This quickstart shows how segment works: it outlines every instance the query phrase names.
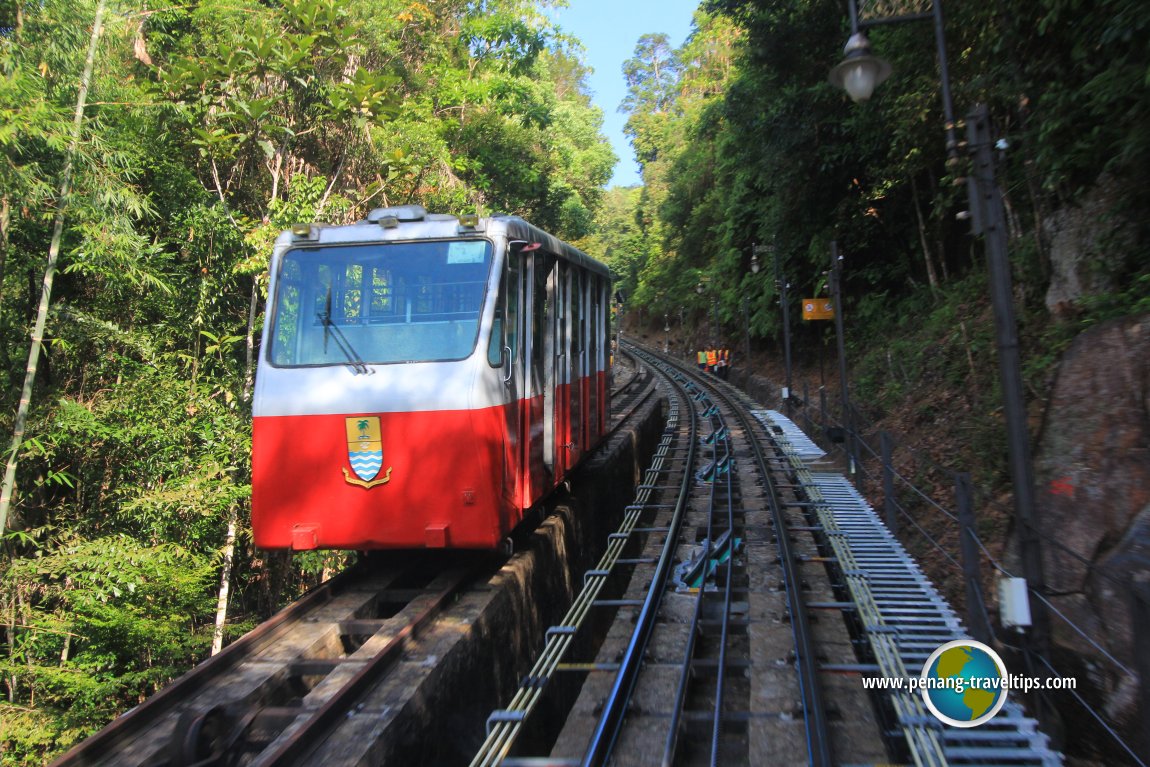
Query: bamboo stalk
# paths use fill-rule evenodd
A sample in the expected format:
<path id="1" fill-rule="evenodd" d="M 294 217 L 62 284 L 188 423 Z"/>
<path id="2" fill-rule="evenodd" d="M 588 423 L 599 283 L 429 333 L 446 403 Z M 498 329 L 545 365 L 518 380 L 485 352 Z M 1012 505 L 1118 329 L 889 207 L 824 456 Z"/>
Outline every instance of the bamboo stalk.
<path id="1" fill-rule="evenodd" d="M 99 0 L 96 11 L 89 45 L 76 103 L 70 142 L 62 174 L 57 208 L 36 320 L 33 328 L 24 384 L 17 410 L 2 489 L 0 493 L 0 535 L 7 529 L 9 511 L 14 493 L 18 454 L 23 442 L 50 303 L 52 288 L 60 251 L 66 210 L 71 188 L 73 161 L 79 145 L 88 91 L 94 67 L 95 55 L 102 32 L 106 1 Z"/>

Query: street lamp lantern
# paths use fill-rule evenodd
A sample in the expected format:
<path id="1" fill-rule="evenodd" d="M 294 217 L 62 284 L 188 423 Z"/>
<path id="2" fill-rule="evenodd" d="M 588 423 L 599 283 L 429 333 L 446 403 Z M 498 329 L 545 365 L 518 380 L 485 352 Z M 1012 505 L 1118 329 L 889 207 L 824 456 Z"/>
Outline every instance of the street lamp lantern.
<path id="1" fill-rule="evenodd" d="M 892 68 L 889 62 L 872 54 L 868 37 L 861 31 L 851 35 L 844 48 L 845 59 L 829 71 L 829 81 L 837 87 L 846 91 L 853 102 L 860 103 L 869 100 L 876 87 L 890 76 Z"/>

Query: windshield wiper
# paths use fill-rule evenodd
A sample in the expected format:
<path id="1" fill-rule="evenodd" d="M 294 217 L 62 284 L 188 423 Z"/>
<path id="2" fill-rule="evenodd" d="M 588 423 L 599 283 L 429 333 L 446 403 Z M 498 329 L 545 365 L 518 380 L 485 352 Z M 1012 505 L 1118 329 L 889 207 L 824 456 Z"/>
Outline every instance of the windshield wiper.
<path id="1" fill-rule="evenodd" d="M 365 362 L 355 350 L 337 325 L 332 322 L 331 317 L 332 291 L 329 285 L 326 297 L 324 311 L 317 313 L 317 317 L 324 326 L 324 346 L 323 350 L 326 356 L 329 335 L 335 339 L 336 344 L 347 359 L 347 363 L 352 369 L 355 374 L 370 374 L 375 372 L 367 366 Z"/>

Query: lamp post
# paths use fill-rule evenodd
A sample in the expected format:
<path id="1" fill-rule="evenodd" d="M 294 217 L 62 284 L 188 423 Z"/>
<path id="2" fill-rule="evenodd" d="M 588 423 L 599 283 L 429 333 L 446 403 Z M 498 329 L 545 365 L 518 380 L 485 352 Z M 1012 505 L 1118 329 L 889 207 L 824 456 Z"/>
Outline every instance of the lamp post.
<path id="1" fill-rule="evenodd" d="M 751 382 L 751 377 L 753 373 L 750 339 L 750 332 L 751 328 L 749 306 L 749 296 L 744 296 L 743 300 L 745 332 L 745 355 L 747 371 L 747 381 L 746 386 L 749 387 Z M 761 266 L 758 256 L 760 250 L 760 246 L 753 243 L 752 248 L 752 256 L 750 264 L 750 270 L 753 276 L 759 273 Z"/>
<path id="2" fill-rule="evenodd" d="M 749 390 L 752 372 L 751 363 L 750 338 L 749 296 L 745 294 L 742 297 L 742 307 L 744 318 L 744 327 L 745 331 L 744 338 L 744 357 L 747 370 L 746 382 L 743 388 Z"/>
<path id="3" fill-rule="evenodd" d="M 842 408 L 842 422 L 850 476 L 862 493 L 861 481 L 862 474 L 858 472 L 858 457 L 856 453 L 857 440 L 854 430 L 853 407 L 850 400 L 845 353 L 845 336 L 843 324 L 842 287 L 842 258 L 836 241 L 831 241 L 831 269 L 829 274 L 834 312 L 837 352 L 839 367 L 840 393 Z"/>
<path id="4" fill-rule="evenodd" d="M 782 270 L 779 250 L 773 242 L 766 246 L 757 246 L 773 256 L 773 264 L 777 291 L 782 314 L 782 322 L 784 345 L 784 369 L 785 377 L 784 386 L 781 393 L 781 398 L 787 412 L 790 413 L 792 398 L 792 368 L 789 311 L 789 283 Z"/>
<path id="5" fill-rule="evenodd" d="M 985 107 L 978 107 L 968 116 L 968 139 L 975 167 L 968 185 L 971 210 L 959 218 L 973 217 L 973 233 L 985 235 L 991 297 L 995 319 L 1000 378 L 1006 423 L 1016 523 L 1024 575 L 1035 594 L 1044 592 L 1044 579 L 1034 507 L 1033 477 L 1022 379 L 1002 197 L 995 179 L 988 118 Z M 851 36 L 844 50 L 846 58 L 832 69 L 828 78 L 857 102 L 868 100 L 874 89 L 892 72 L 889 64 L 873 55 L 864 30 L 869 27 L 915 20 L 932 20 L 938 55 L 949 167 L 957 164 L 959 160 L 946 51 L 945 31 L 940 0 L 931 1 L 931 12 L 859 18 L 859 0 L 849 0 Z M 1046 654 L 1050 622 L 1040 601 L 1030 600 L 1033 623 L 1030 639 L 1031 649 L 1041 655 Z"/>
<path id="6" fill-rule="evenodd" d="M 889 16 L 874 16 L 864 19 L 860 18 L 857 0 L 848 0 L 852 32 L 844 49 L 845 59 L 830 70 L 829 78 L 831 83 L 846 91 L 850 98 L 857 103 L 868 101 L 875 88 L 889 77 L 893 70 L 889 62 L 872 54 L 865 29 L 872 26 L 927 19 L 933 20 L 939 64 L 948 160 L 956 159 L 958 146 L 955 136 L 955 123 L 946 52 L 944 23 L 940 0 L 932 0 L 930 13 L 911 13 Z"/>

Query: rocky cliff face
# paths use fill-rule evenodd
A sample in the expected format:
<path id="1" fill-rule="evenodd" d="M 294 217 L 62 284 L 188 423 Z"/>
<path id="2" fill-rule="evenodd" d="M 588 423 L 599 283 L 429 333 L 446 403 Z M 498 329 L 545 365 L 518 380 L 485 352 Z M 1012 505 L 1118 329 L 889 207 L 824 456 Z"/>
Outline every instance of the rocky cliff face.
<path id="1" fill-rule="evenodd" d="M 1053 606 L 1129 669 L 1135 669 L 1135 652 L 1150 652 L 1145 645 L 1136 649 L 1132 618 L 1132 583 L 1150 580 L 1150 315 L 1140 315 L 1094 327 L 1078 337 L 1062 358 L 1035 455 L 1037 512 L 1043 535 L 1058 542 L 1043 541 L 1045 577 Z M 1087 678 L 1079 682 L 1097 688 L 1115 720 L 1130 722 L 1136 710 L 1138 678 L 1121 670 L 1055 613 L 1051 619 L 1056 652 L 1077 657 Z"/>
<path id="2" fill-rule="evenodd" d="M 1062 208 L 1045 220 L 1042 228 L 1044 237 L 1049 244 L 1050 280 L 1045 302 L 1051 313 L 1057 315 L 1070 311 L 1085 296 L 1114 292 L 1117 288 L 1115 277 L 1115 254 L 1136 252 L 1138 239 L 1136 223 L 1121 215 L 1121 200 L 1130 195 L 1118 180 L 1105 174 L 1093 189 L 1076 205 Z"/>

